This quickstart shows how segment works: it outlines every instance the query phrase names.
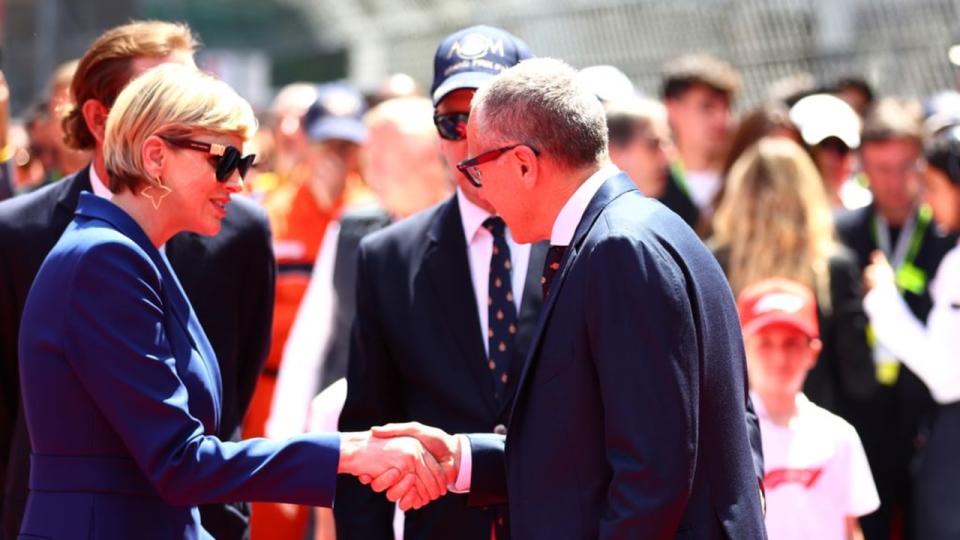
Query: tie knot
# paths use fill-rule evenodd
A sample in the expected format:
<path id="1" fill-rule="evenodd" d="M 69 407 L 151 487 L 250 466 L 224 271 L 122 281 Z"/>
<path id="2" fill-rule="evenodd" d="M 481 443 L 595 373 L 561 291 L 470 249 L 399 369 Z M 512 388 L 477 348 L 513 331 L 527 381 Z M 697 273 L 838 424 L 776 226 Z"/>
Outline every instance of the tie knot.
<path id="1" fill-rule="evenodd" d="M 504 237 L 505 231 L 505 224 L 501 217 L 493 216 L 486 219 L 483 223 L 483 227 L 489 231 L 494 237 L 500 238 Z"/>

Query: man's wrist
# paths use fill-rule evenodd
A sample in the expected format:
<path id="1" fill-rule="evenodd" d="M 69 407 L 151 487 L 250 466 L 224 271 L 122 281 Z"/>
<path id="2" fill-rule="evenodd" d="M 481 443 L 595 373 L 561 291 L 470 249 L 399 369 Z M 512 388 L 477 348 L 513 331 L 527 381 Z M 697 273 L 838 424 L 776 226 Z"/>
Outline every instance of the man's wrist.
<path id="1" fill-rule="evenodd" d="M 456 474 L 454 484 L 449 488 L 451 492 L 459 493 L 464 493 L 469 492 L 472 481 L 472 451 L 469 439 L 466 435 L 460 434 L 454 436 L 457 448 L 456 457 Z"/>
<path id="2" fill-rule="evenodd" d="M 340 452 L 337 472 L 340 473 L 354 474 L 356 460 L 360 449 L 364 446 L 366 438 L 364 433 L 352 432 L 346 432 L 340 434 Z"/>

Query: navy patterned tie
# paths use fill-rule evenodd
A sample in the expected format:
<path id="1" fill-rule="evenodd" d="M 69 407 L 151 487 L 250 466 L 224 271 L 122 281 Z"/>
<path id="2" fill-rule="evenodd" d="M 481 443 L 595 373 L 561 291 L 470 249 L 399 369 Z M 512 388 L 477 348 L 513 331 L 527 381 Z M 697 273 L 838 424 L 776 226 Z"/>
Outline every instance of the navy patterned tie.
<path id="1" fill-rule="evenodd" d="M 491 217 L 484 221 L 483 226 L 493 235 L 493 246 L 489 272 L 488 303 L 488 367 L 494 379 L 494 398 L 499 400 L 505 397 L 514 340 L 517 330 L 517 315 L 512 288 L 512 264 L 510 250 L 505 238 L 505 224 L 500 217 Z"/>
<path id="2" fill-rule="evenodd" d="M 545 259 L 543 273 L 541 278 L 541 282 L 543 295 L 543 300 L 546 301 L 550 288 L 551 283 L 557 272 L 560 268 L 560 263 L 568 246 L 556 246 L 552 245 L 548 250 Z"/>

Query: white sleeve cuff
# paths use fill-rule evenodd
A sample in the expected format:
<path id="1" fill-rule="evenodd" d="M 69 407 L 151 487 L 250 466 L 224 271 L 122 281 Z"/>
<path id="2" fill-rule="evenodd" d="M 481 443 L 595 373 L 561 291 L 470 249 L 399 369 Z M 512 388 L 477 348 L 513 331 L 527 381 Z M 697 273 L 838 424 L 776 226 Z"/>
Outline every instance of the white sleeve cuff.
<path id="1" fill-rule="evenodd" d="M 470 491 L 472 476 L 472 450 L 469 439 L 466 435 L 455 435 L 459 438 L 460 454 L 460 466 L 454 486 L 447 488 L 454 493 L 466 493 Z"/>

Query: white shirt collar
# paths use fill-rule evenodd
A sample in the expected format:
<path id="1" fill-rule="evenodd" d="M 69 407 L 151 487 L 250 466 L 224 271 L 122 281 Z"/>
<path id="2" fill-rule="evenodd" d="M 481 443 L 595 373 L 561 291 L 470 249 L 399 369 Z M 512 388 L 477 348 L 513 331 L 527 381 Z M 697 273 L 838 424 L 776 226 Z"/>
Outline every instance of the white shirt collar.
<path id="1" fill-rule="evenodd" d="M 754 411 L 758 418 L 770 421 L 769 414 L 764 403 L 757 393 L 752 390 L 749 393 L 754 407 Z M 795 398 L 795 402 L 797 409 L 797 413 L 796 417 L 804 416 L 812 404 L 803 392 L 798 392 Z"/>
<path id="2" fill-rule="evenodd" d="M 99 197 L 109 200 L 111 200 L 113 195 L 112 193 L 99 176 L 96 170 L 95 164 L 92 161 L 89 167 L 89 175 L 93 193 Z"/>
<path id="3" fill-rule="evenodd" d="M 602 167 L 581 184 L 560 210 L 554 223 L 552 230 L 550 244 L 557 246 L 568 246 L 572 241 L 575 232 L 590 202 L 606 179 L 620 173 L 620 169 L 611 163 Z"/>
<path id="4" fill-rule="evenodd" d="M 456 192 L 463 228 L 467 245 L 472 242 L 477 232 L 482 226 L 484 221 L 492 215 L 489 212 L 475 204 L 467 198 L 458 186 Z"/>

